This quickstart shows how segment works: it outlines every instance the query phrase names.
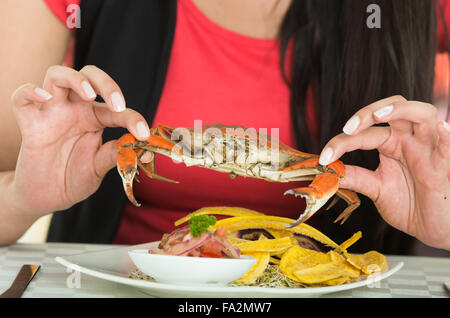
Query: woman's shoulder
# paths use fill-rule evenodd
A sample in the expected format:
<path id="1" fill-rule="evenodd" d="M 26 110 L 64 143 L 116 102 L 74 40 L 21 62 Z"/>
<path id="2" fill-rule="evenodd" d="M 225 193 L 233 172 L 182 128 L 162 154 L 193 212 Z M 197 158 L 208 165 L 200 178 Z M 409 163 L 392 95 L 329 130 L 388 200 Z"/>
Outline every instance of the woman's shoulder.
<path id="1" fill-rule="evenodd" d="M 79 5 L 81 0 L 44 0 L 48 7 L 61 22 L 65 24 L 68 18 L 73 12 L 74 10 L 73 5 Z"/>

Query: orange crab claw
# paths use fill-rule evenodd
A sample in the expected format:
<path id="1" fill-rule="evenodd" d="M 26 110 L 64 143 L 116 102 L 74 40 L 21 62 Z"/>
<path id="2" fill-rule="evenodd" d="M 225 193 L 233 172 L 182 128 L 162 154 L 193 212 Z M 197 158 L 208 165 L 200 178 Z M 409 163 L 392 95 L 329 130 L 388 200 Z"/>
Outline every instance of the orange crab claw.
<path id="1" fill-rule="evenodd" d="M 133 192 L 133 182 L 138 174 L 137 166 L 141 168 L 149 178 L 170 182 L 177 183 L 179 182 L 156 174 L 155 167 L 155 154 L 152 150 L 155 148 L 159 149 L 163 149 L 168 152 L 175 151 L 173 143 L 162 136 L 156 135 L 156 129 L 152 129 L 149 138 L 145 141 L 137 141 L 133 135 L 129 133 L 122 136 L 118 141 L 117 169 L 122 179 L 125 192 L 128 198 L 134 205 L 139 207 L 140 205 L 135 198 Z M 145 164 L 139 159 L 145 155 L 147 155 L 147 159 L 150 158 Z"/>
<path id="2" fill-rule="evenodd" d="M 341 225 L 345 222 L 351 213 L 360 205 L 360 201 L 356 193 L 352 191 L 343 189 L 339 189 L 339 179 L 345 176 L 345 165 L 340 161 L 336 161 L 323 168 L 326 172 L 316 176 L 308 187 L 303 187 L 289 190 L 284 193 L 286 194 L 291 194 L 296 196 L 300 196 L 306 199 L 307 206 L 304 212 L 300 215 L 298 219 L 287 227 L 290 228 L 295 226 L 305 221 L 313 215 L 335 194 L 346 201 L 349 205 L 338 217 L 335 222 L 341 221 Z M 284 169 L 283 171 L 288 171 L 298 169 L 319 168 L 318 158 L 311 158 Z M 337 196 L 330 204 L 327 209 L 331 208 L 337 201 Z"/>
<path id="3" fill-rule="evenodd" d="M 138 173 L 137 166 L 138 159 L 133 147 L 136 141 L 135 137 L 129 133 L 122 136 L 118 141 L 117 169 L 122 179 L 124 190 L 128 198 L 135 206 L 139 207 L 140 205 L 136 200 L 133 194 L 133 181 L 137 173 Z"/>
<path id="4" fill-rule="evenodd" d="M 345 166 L 342 161 L 339 161 L 339 160 L 329 164 L 326 168 L 328 171 L 330 170 L 335 173 L 338 177 L 342 178 L 345 177 Z"/>
<path id="5" fill-rule="evenodd" d="M 153 179 L 174 183 L 179 183 L 179 181 L 177 181 L 161 176 L 156 173 L 155 164 L 155 154 L 151 152 L 146 152 L 147 154 L 151 154 L 152 158 L 151 159 L 148 163 L 143 163 L 139 160 L 137 161 L 138 165 L 145 173 L 148 177 Z"/>
<path id="6" fill-rule="evenodd" d="M 296 221 L 285 227 L 289 228 L 293 227 L 305 221 L 321 208 L 337 191 L 339 187 L 339 178 L 336 174 L 329 172 L 318 175 L 315 177 L 312 183 L 307 187 L 303 187 L 289 190 L 284 193 L 286 194 L 291 194 L 296 196 L 300 196 L 306 199 L 307 206 L 305 210 L 299 217 Z"/>

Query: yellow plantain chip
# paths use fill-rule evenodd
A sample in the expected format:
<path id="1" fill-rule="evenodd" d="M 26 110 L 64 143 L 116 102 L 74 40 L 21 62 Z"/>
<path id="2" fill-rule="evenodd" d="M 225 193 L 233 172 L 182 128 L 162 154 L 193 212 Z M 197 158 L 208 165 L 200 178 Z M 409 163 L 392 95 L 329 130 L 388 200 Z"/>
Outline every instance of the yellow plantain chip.
<path id="1" fill-rule="evenodd" d="M 278 239 L 268 239 L 262 235 L 263 239 L 260 238 L 259 240 L 236 244 L 235 246 L 238 247 L 243 254 L 255 252 L 261 252 L 278 253 L 284 251 L 292 245 L 292 243 L 289 237 L 286 237 Z"/>
<path id="2" fill-rule="evenodd" d="M 256 262 L 249 271 L 236 281 L 236 282 L 246 284 L 251 284 L 255 282 L 258 278 L 260 276 L 263 274 L 269 263 L 270 257 L 270 253 L 266 252 L 258 252 L 254 253 L 246 253 L 245 255 L 251 256 L 256 258 L 257 260 Z"/>
<path id="3" fill-rule="evenodd" d="M 350 281 L 350 278 L 345 276 L 341 276 L 341 277 L 329 280 L 323 282 L 323 284 L 330 286 L 334 286 L 341 285 L 347 282 L 348 281 Z"/>
<path id="4" fill-rule="evenodd" d="M 338 264 L 341 262 L 341 258 L 343 258 L 340 254 L 332 250 L 328 252 L 329 255 L 332 262 Z"/>
<path id="5" fill-rule="evenodd" d="M 288 237 L 291 239 L 291 245 L 298 245 L 298 242 L 295 237 L 293 233 L 287 230 L 279 230 L 269 229 L 265 229 L 268 233 L 272 235 L 275 239 L 281 238 Z"/>
<path id="6" fill-rule="evenodd" d="M 280 252 L 271 252 L 271 256 L 280 258 L 281 260 L 281 258 L 284 254 L 290 247 L 286 248 L 288 249 L 281 250 Z M 292 244 L 291 246 L 293 246 Z"/>
<path id="7" fill-rule="evenodd" d="M 298 246 L 294 246 L 289 249 L 281 257 L 279 266 L 282 273 L 289 278 L 293 280 L 297 280 L 293 274 L 294 269 L 295 271 L 295 265 L 299 257 L 303 257 L 306 255 L 302 255 L 300 250 L 297 249 Z"/>
<path id="8" fill-rule="evenodd" d="M 307 284 L 318 284 L 323 283 L 327 281 L 333 280 L 341 277 L 343 273 L 342 272 L 340 266 L 330 262 L 318 264 L 314 266 L 294 271 L 293 273 L 296 278 L 296 281 Z"/>
<path id="9" fill-rule="evenodd" d="M 324 244 L 334 248 L 339 247 L 336 243 L 319 231 L 306 224 L 302 223 L 292 228 L 287 229 L 284 227 L 290 224 L 295 220 L 287 218 L 271 216 L 260 215 L 258 216 L 247 216 L 227 218 L 218 221 L 212 228 L 213 229 L 224 227 L 229 231 L 235 231 L 245 229 L 270 229 L 287 231 L 294 233 L 302 234 L 312 238 Z"/>
<path id="10" fill-rule="evenodd" d="M 386 261 L 386 257 L 383 255 L 375 251 L 370 251 L 361 255 L 344 252 L 344 256 L 347 262 L 349 263 L 366 274 L 370 274 L 383 271 L 387 267 Z"/>
<path id="11" fill-rule="evenodd" d="M 349 263 L 347 261 L 343 256 L 334 251 L 329 251 L 328 254 L 330 255 L 331 261 L 334 264 L 340 267 L 342 272 L 343 272 L 343 275 L 347 276 L 350 278 L 358 278 L 361 274 L 359 269 L 356 268 Z"/>
<path id="12" fill-rule="evenodd" d="M 253 241 L 248 240 L 235 237 L 227 237 L 227 241 L 233 245 L 236 246 L 238 244 L 239 244 L 251 242 Z"/>
<path id="13" fill-rule="evenodd" d="M 226 237 L 227 235 L 227 239 L 229 239 L 233 238 L 246 240 L 247 239 L 240 238 L 239 235 L 239 231 L 228 231 L 227 229 Z"/>
<path id="14" fill-rule="evenodd" d="M 361 231 L 359 231 L 356 233 L 351 237 L 347 240 L 341 244 L 339 246 L 340 251 L 345 251 L 352 245 L 359 240 L 362 236 L 362 235 Z"/>
<path id="15" fill-rule="evenodd" d="M 288 231 L 287 229 L 283 230 L 267 229 L 266 231 L 270 234 L 275 238 L 278 238 L 289 237 L 295 240 L 295 238 L 292 232 Z"/>
<path id="16" fill-rule="evenodd" d="M 199 215 L 222 215 L 235 217 L 240 216 L 265 215 L 261 213 L 253 210 L 243 208 L 235 207 L 205 207 L 195 211 L 174 222 L 175 226 L 178 226 L 188 221 L 192 216 Z"/>
<path id="17" fill-rule="evenodd" d="M 280 264 L 280 260 L 281 259 L 277 258 L 271 256 L 269 262 L 269 263 L 273 264 L 278 265 Z"/>
<path id="18" fill-rule="evenodd" d="M 299 260 L 299 262 L 296 267 L 298 269 L 309 268 L 317 265 L 331 262 L 331 259 L 329 255 L 320 252 L 316 252 L 312 253 L 312 254 Z"/>
<path id="19" fill-rule="evenodd" d="M 319 252 L 303 248 L 299 246 L 293 246 L 286 251 L 281 258 L 280 265 L 280 269 L 284 275 L 294 280 L 299 281 L 294 274 L 295 271 L 301 270 L 313 267 L 319 264 L 327 263 L 331 263 L 331 258 L 329 254 Z"/>

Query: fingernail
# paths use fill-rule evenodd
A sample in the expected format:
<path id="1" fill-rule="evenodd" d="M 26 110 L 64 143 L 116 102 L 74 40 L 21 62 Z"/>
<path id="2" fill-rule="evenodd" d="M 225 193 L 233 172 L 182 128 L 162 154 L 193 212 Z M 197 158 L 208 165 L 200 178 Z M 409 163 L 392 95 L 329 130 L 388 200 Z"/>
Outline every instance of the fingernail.
<path id="1" fill-rule="evenodd" d="M 443 120 L 442 122 L 445 129 L 449 132 L 450 132 L 450 124 L 447 122 Z"/>
<path id="2" fill-rule="evenodd" d="M 380 119 L 385 117 L 391 113 L 393 112 L 394 106 L 393 105 L 389 105 L 389 106 L 384 107 L 374 112 L 374 114 L 376 117 Z"/>
<path id="3" fill-rule="evenodd" d="M 35 91 L 36 94 L 43 98 L 47 100 L 50 100 L 52 97 L 52 95 L 43 89 L 38 87 L 36 87 L 34 91 Z"/>
<path id="4" fill-rule="evenodd" d="M 89 82 L 85 81 L 84 80 L 81 84 L 82 87 L 86 95 L 89 99 L 95 98 L 97 96 L 94 90 L 90 84 Z"/>
<path id="5" fill-rule="evenodd" d="M 141 121 L 136 124 L 136 127 L 138 134 L 139 137 L 145 139 L 143 138 L 148 138 L 150 136 L 150 132 L 147 126 L 144 122 Z"/>
<path id="6" fill-rule="evenodd" d="M 346 123 L 343 129 L 343 132 L 348 135 L 351 135 L 358 127 L 360 123 L 360 119 L 358 116 L 354 116 Z"/>
<path id="7" fill-rule="evenodd" d="M 321 155 L 319 159 L 319 164 L 323 165 L 324 166 L 325 166 L 332 162 L 331 161 L 333 155 L 333 151 L 330 147 L 326 147 L 328 148 L 325 148 Z"/>
<path id="8" fill-rule="evenodd" d="M 111 100 L 113 107 L 114 108 L 116 112 L 120 112 L 124 111 L 126 107 L 125 105 L 125 101 L 122 96 L 119 92 L 114 92 L 111 96 Z"/>

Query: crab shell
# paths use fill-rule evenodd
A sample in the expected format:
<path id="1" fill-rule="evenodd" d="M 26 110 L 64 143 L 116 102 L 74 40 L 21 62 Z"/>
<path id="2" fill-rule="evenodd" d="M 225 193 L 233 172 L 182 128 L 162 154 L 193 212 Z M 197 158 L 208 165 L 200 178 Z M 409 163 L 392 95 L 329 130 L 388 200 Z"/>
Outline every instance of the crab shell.
<path id="1" fill-rule="evenodd" d="M 125 134 L 118 140 L 118 154 L 117 167 L 122 179 L 125 192 L 130 201 L 135 205 L 140 206 L 133 194 L 133 181 L 140 167 L 148 177 L 169 182 L 177 182 L 156 174 L 155 165 L 155 154 L 162 154 L 188 166 L 202 167 L 229 174 L 233 178 L 238 176 L 251 177 L 273 182 L 312 181 L 308 186 L 288 190 L 284 193 L 306 198 L 306 208 L 295 222 L 288 226 L 291 227 L 305 221 L 320 209 L 335 194 L 347 202 L 348 206 L 335 221 L 345 222 L 348 217 L 360 204 L 358 196 L 352 191 L 339 188 L 339 179 L 345 177 L 345 165 L 340 161 L 336 161 L 326 166 L 319 165 L 319 155 L 301 152 L 282 143 L 275 138 L 265 133 L 259 133 L 253 129 L 240 126 L 228 126 L 220 124 L 188 128 L 181 127 L 175 128 L 163 125 L 158 125 L 150 130 L 150 137 L 144 141 L 138 141 L 132 134 Z M 337 203 L 335 198 L 328 208 Z"/>

